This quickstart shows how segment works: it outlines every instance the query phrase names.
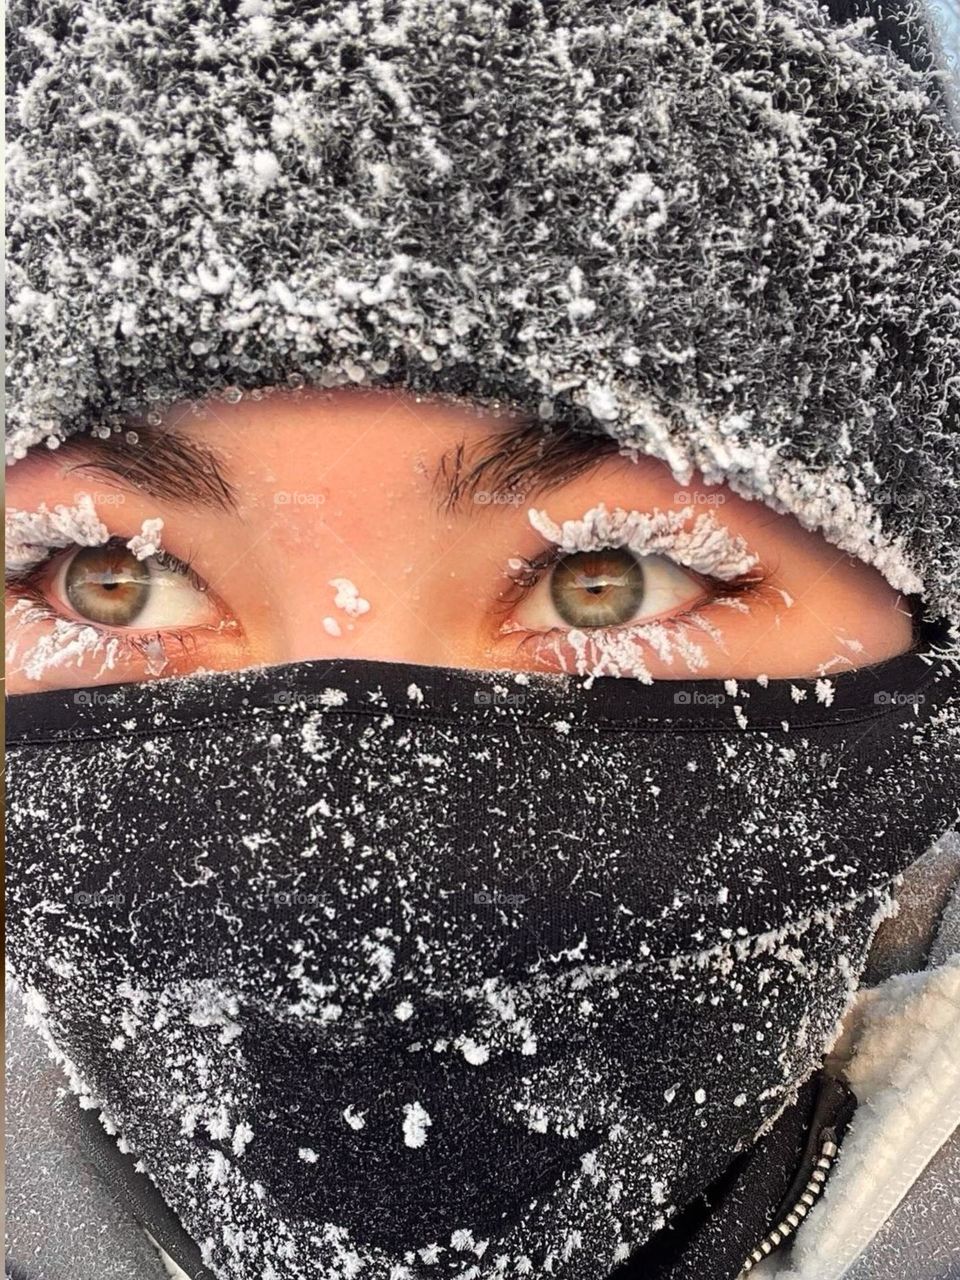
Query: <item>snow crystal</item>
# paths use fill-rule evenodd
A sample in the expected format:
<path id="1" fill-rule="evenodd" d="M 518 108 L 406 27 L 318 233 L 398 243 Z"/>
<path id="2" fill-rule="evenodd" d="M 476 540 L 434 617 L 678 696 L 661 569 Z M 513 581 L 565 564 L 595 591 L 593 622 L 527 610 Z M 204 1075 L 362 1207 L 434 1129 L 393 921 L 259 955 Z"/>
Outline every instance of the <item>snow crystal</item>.
<path id="1" fill-rule="evenodd" d="M 817 701 L 828 707 L 833 703 L 835 691 L 833 683 L 828 679 L 818 679 L 815 688 Z"/>
<path id="2" fill-rule="evenodd" d="M 328 687 L 323 690 L 319 696 L 319 702 L 323 707 L 334 708 L 345 705 L 348 699 L 345 691 L 337 688 Z"/>
<path id="3" fill-rule="evenodd" d="M 359 592 L 353 582 L 345 578 L 333 578 L 329 583 L 336 591 L 334 602 L 335 606 L 343 610 L 352 618 L 356 618 L 368 612 L 370 608 L 369 601 L 360 596 Z"/>
<path id="4" fill-rule="evenodd" d="M 258 185 L 261 190 L 266 190 L 276 182 L 280 173 L 280 165 L 276 155 L 270 150 L 258 150 L 253 157 L 253 169 L 258 181 Z"/>
<path id="5" fill-rule="evenodd" d="M 143 520 L 140 533 L 128 540 L 126 545 L 138 561 L 152 556 L 155 556 L 160 549 L 161 541 L 161 533 L 165 523 L 162 518 L 157 517 Z"/>
<path id="6" fill-rule="evenodd" d="M 343 1117 L 347 1123 L 352 1129 L 357 1130 L 364 1128 L 366 1122 L 363 1113 L 356 1112 L 352 1105 L 345 1107 L 342 1113 Z"/>
<path id="7" fill-rule="evenodd" d="M 238 1157 L 242 1156 L 246 1148 L 253 1138 L 253 1131 L 250 1125 L 245 1122 L 241 1122 L 236 1125 L 233 1133 L 231 1145 L 234 1155 Z"/>
<path id="8" fill-rule="evenodd" d="M 611 511 L 601 502 L 578 520 L 568 520 L 559 525 L 542 510 L 531 509 L 528 513 L 529 522 L 546 539 L 568 553 L 612 548 L 626 548 L 636 555 L 661 554 L 699 573 L 726 581 L 741 578 L 758 563 L 758 557 L 749 551 L 742 536 L 733 534 L 720 524 L 712 511 L 702 512 L 693 519 L 694 509 L 688 505 L 677 510 L 628 511 L 618 507 Z"/>
<path id="9" fill-rule="evenodd" d="M 489 1048 L 468 1038 L 463 1043 L 461 1047 L 461 1051 L 466 1061 L 472 1065 L 477 1066 L 485 1064 L 489 1058 Z"/>
<path id="10" fill-rule="evenodd" d="M 427 1130 L 433 1123 L 430 1116 L 418 1101 L 410 1104 L 406 1104 L 403 1109 L 403 1136 L 405 1145 L 412 1148 L 422 1147 L 427 1142 Z"/>
<path id="11" fill-rule="evenodd" d="M 79 494 L 73 506 L 62 504 L 50 509 L 43 503 L 33 512 L 8 508 L 5 519 L 5 559 L 8 570 L 23 570 L 43 561 L 49 551 L 73 545 L 92 546 L 105 544 L 110 536 L 108 529 L 98 516 L 90 494 Z"/>

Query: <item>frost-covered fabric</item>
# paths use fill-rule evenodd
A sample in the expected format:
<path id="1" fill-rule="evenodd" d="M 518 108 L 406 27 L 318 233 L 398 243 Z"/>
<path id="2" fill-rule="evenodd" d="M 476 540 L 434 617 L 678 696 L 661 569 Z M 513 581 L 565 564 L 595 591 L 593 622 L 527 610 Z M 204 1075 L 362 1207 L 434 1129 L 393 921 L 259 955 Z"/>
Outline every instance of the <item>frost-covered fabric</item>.
<path id="1" fill-rule="evenodd" d="M 942 782 L 960 767 L 957 662 L 911 653 L 828 681 L 699 682 L 697 702 L 677 703 L 672 685 L 603 680 L 588 689 L 562 678 L 466 672 L 347 659 L 118 687 L 109 702 L 53 691 L 14 700 L 10 710 L 7 941 L 17 979 L 74 1088 L 139 1159 L 220 1280 L 492 1280 L 549 1274 L 561 1280 L 598 1280 L 704 1189 L 790 1104 L 835 1035 L 896 876 L 957 818 L 958 795 Z"/>
<path id="2" fill-rule="evenodd" d="M 925 592 L 931 609 L 959 619 L 960 155 L 936 61 L 922 55 L 925 9 L 904 2 L 905 23 L 854 16 L 869 6 L 833 0 L 834 17 L 813 0 L 665 0 L 637 5 L 580 0 L 388 0 L 306 5 L 283 0 L 167 1 L 138 7 L 116 1 L 15 0 L 11 3 L 9 173 L 9 446 L 12 456 L 76 429 L 112 430 L 124 412 L 237 387 L 279 382 L 394 384 L 510 402 L 549 422 L 604 429 L 688 477 L 692 469 L 785 511 L 881 569 L 899 590 Z"/>

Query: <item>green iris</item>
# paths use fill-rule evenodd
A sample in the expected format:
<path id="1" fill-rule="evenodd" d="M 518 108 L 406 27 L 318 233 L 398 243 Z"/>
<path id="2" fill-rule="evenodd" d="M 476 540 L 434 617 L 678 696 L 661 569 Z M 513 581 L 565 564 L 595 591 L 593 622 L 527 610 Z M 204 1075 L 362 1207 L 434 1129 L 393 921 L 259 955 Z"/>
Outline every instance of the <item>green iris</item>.
<path id="1" fill-rule="evenodd" d="M 627 550 L 611 549 L 594 552 L 579 552 L 563 557 L 553 568 L 550 585 L 553 604 L 563 621 L 575 627 L 593 627 L 619 625 L 631 620 L 642 601 L 645 591 L 643 570 L 638 559 Z"/>
<path id="2" fill-rule="evenodd" d="M 149 597 L 151 576 L 146 564 L 140 561 L 125 547 L 107 547 L 83 547 L 75 554 L 66 571 L 64 589 L 71 606 L 84 618 L 96 623 L 117 626 L 130 625 L 143 610 Z"/>

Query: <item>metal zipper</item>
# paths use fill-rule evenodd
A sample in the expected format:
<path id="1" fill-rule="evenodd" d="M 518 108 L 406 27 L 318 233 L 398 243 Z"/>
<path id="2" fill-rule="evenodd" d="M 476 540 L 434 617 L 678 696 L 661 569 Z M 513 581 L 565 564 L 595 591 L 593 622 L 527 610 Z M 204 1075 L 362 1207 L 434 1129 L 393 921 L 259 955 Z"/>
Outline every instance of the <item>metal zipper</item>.
<path id="1" fill-rule="evenodd" d="M 830 1137 L 824 1136 L 820 1148 L 820 1155 L 814 1166 L 809 1179 L 802 1193 L 777 1225 L 767 1233 L 750 1252 L 737 1276 L 737 1280 L 742 1280 L 761 1262 L 783 1243 L 799 1226 L 822 1192 L 836 1159 L 838 1148 L 833 1131 L 824 1131 L 830 1133 Z"/>

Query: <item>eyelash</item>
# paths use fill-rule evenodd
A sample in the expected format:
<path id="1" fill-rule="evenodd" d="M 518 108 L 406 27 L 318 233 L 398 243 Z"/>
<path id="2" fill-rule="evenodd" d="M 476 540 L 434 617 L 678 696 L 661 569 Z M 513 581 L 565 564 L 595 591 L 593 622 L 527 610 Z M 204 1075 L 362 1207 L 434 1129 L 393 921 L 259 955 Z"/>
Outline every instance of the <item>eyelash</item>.
<path id="1" fill-rule="evenodd" d="M 46 553 L 43 559 L 22 570 L 7 569 L 5 577 L 7 587 L 14 590 L 24 587 L 38 584 L 48 568 L 61 556 L 65 557 L 83 548 L 80 543 L 72 543 L 65 547 L 41 547 Z M 190 553 L 186 561 L 165 550 L 160 547 L 149 558 L 166 570 L 184 575 L 196 590 L 206 592 L 208 588 L 206 583 L 194 569 L 194 554 Z M 113 536 L 100 546 L 103 550 L 126 548 L 127 540 L 120 536 Z"/>

